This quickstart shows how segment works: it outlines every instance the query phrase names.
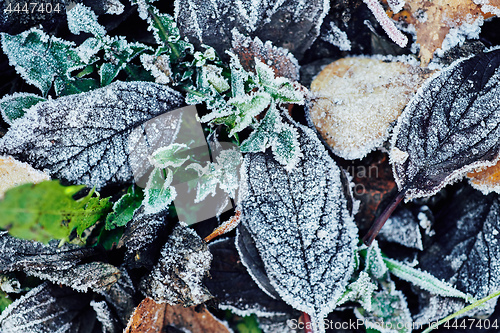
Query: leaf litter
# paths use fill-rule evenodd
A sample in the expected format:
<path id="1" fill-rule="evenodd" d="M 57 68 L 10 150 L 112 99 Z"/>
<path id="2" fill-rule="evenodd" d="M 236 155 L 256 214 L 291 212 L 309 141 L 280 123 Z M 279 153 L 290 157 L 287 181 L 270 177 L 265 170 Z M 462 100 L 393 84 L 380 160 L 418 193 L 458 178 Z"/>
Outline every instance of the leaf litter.
<path id="1" fill-rule="evenodd" d="M 182 105 L 182 98 L 180 94 L 168 87 L 146 82 L 116 82 L 106 87 L 77 95 L 66 96 L 40 103 L 29 109 L 24 117 L 15 122 L 6 135 L 0 139 L 0 152 L 9 154 L 28 162 L 38 169 L 48 169 L 53 177 L 100 188 L 110 183 L 120 183 L 129 182 L 132 178 L 132 172 L 129 162 L 128 140 L 132 130 L 148 120 Z"/>
<path id="2" fill-rule="evenodd" d="M 354 268 L 354 251 L 357 240 L 355 224 L 347 209 L 347 201 L 342 190 L 340 170 L 330 157 L 313 131 L 301 125 L 290 122 L 293 127 L 299 134 L 298 138 L 303 155 L 299 160 L 295 169 L 288 171 L 275 159 L 269 149 L 264 153 L 250 153 L 245 156 L 242 172 L 242 192 L 239 206 L 242 213 L 241 228 L 246 228 L 250 233 L 264 264 L 265 270 L 272 285 L 282 299 L 296 309 L 303 311 L 311 315 L 313 327 L 321 333 L 324 329 L 321 324 L 324 317 L 334 309 L 345 288 Z"/>

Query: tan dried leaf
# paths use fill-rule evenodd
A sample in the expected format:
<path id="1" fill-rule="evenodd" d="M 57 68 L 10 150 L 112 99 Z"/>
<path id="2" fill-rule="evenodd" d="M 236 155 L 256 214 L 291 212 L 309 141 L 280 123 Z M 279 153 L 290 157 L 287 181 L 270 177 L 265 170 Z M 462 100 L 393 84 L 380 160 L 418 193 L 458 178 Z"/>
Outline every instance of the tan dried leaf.
<path id="1" fill-rule="evenodd" d="M 491 0 L 488 4 L 478 5 L 479 1 L 467 0 L 456 0 L 452 1 L 444 0 L 407 0 L 405 6 L 405 10 L 391 17 L 396 20 L 403 20 L 415 26 L 417 38 L 417 42 L 420 46 L 420 57 L 422 65 L 426 66 L 432 58 L 435 51 L 442 47 L 442 43 L 449 32 L 451 28 L 458 28 L 466 23 L 471 24 L 481 17 L 486 18 L 500 14 L 500 0 Z"/>
<path id="2" fill-rule="evenodd" d="M 371 151 L 381 146 L 388 136 L 391 123 L 395 121 L 416 91 L 433 72 L 417 66 L 395 61 L 389 62 L 367 58 L 344 58 L 329 64 L 316 78 L 311 85 L 311 91 L 316 95 L 309 109 L 311 119 L 322 136 L 338 156 L 347 159 L 356 159 L 361 158 Z"/>
<path id="3" fill-rule="evenodd" d="M 163 332 L 167 331 L 167 326 L 172 326 L 187 332 L 200 333 L 230 333 L 229 329 L 217 319 L 203 306 L 195 306 L 186 308 L 181 305 L 172 306 L 165 303 L 156 303 L 152 298 L 146 297 L 135 310 L 124 332 L 125 333 L 144 333 Z"/>
<path id="4" fill-rule="evenodd" d="M 0 156 L 0 199 L 3 198 L 4 193 L 9 189 L 26 183 L 38 183 L 45 180 L 50 180 L 49 175 L 41 171 L 35 169 L 28 164 L 19 161 L 10 156 Z"/>
<path id="5" fill-rule="evenodd" d="M 486 194 L 493 192 L 500 193 L 500 161 L 498 163 L 492 166 L 483 169 L 468 173 L 467 176 L 469 179 L 472 186 L 477 189 Z"/>

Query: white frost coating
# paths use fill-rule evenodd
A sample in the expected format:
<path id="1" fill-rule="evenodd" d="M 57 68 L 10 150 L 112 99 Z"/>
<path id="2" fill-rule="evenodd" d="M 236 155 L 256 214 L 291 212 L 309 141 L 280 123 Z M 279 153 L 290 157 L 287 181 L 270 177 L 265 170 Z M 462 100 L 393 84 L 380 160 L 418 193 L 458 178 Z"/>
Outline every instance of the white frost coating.
<path id="1" fill-rule="evenodd" d="M 410 248 L 415 248 L 422 251 L 423 250 L 422 237 L 420 232 L 419 225 L 410 211 L 405 209 L 398 212 L 389 217 L 380 232 L 379 235 L 383 240 L 397 243 Z M 425 214 L 421 212 L 418 214 Z"/>
<path id="2" fill-rule="evenodd" d="M 404 163 L 392 163 L 396 182 L 400 190 L 407 185 L 406 200 L 435 194 L 443 187 L 460 179 L 468 172 L 478 167 L 490 166 L 496 164 L 499 155 L 487 152 L 495 147 L 497 135 L 493 131 L 500 132 L 497 125 L 500 121 L 498 110 L 500 99 L 498 82 L 500 77 L 498 66 L 498 49 L 455 62 L 446 69 L 427 81 L 416 93 L 399 118 L 390 145 L 410 155 Z M 486 126 L 478 126 L 483 121 Z M 470 66 L 479 66 L 477 70 Z M 396 161 L 393 156 L 390 161 Z"/>
<path id="3" fill-rule="evenodd" d="M 107 15 L 108 14 L 119 15 L 123 13 L 124 9 L 125 6 L 118 0 L 106 0 L 104 3 L 104 7 Z"/>
<path id="4" fill-rule="evenodd" d="M 145 54 L 141 54 L 140 59 L 143 66 L 146 70 L 150 71 L 155 78 L 155 82 L 161 84 L 167 84 L 171 82 L 171 71 L 169 63 L 168 55 L 161 55 L 157 57 L 154 55 Z"/>
<path id="5" fill-rule="evenodd" d="M 23 116 L 27 109 L 41 101 L 45 101 L 45 98 L 35 94 L 20 92 L 22 93 L 17 92 L 10 95 L 6 95 L 0 99 L 0 111 L 3 119 L 7 124 L 12 125 L 13 121 Z"/>
<path id="6" fill-rule="evenodd" d="M 299 135 L 299 142 L 303 154 L 294 170 L 287 171 L 272 156 L 269 151 L 262 153 L 247 154 L 244 161 L 240 191 L 242 199 L 239 204 L 242 215 L 242 223 L 250 233 L 264 264 L 265 269 L 272 285 L 284 301 L 293 307 L 310 315 L 316 331 L 323 332 L 322 319 L 336 307 L 338 300 L 343 293 L 354 268 L 354 253 L 357 240 L 355 223 L 346 208 L 347 204 L 343 194 L 339 170 L 311 129 L 292 123 Z M 326 236 L 321 239 L 317 238 L 318 233 Z"/>
<path id="7" fill-rule="evenodd" d="M 5 192 L 11 188 L 18 186 L 22 184 L 31 183 L 35 184 L 46 180 L 50 180 L 50 176 L 46 173 L 35 169 L 27 163 L 23 163 L 16 160 L 10 156 L 0 156 L 0 199 L 2 199 Z"/>
<path id="8" fill-rule="evenodd" d="M 375 17 L 389 37 L 400 47 L 405 47 L 408 42 L 408 38 L 398 30 L 393 21 L 388 17 L 383 8 L 381 4 L 376 0 L 363 0 L 363 1 L 373 13 Z"/>
<path id="9" fill-rule="evenodd" d="M 82 32 L 91 33 L 96 37 L 101 38 L 107 33 L 103 26 L 98 23 L 97 19 L 97 15 L 93 12 L 91 8 L 78 3 L 72 9 L 67 12 L 68 27 L 71 33 L 78 35 Z"/>
<path id="10" fill-rule="evenodd" d="M 37 104 L 28 110 L 25 116 L 16 121 L 5 136 L 0 139 L 0 153 L 9 154 L 17 157 L 21 156 L 37 169 L 49 169 L 54 178 L 61 178 L 77 183 L 82 183 L 99 188 L 110 182 L 123 182 L 132 180 L 132 171 L 129 165 L 131 150 L 141 148 L 142 141 L 135 145 L 128 146 L 128 136 L 133 130 L 152 118 L 180 106 L 183 101 L 182 95 L 165 86 L 147 82 L 115 82 L 105 87 L 84 93 L 62 97 Z M 179 124 L 173 116 L 172 125 Z M 147 161 L 148 151 L 142 158 Z M 162 136 L 167 137 L 167 129 Z M 140 156 L 139 151 L 133 153 Z"/>
<path id="11" fill-rule="evenodd" d="M 403 8 L 405 4 L 405 1 L 403 0 L 389 0 L 387 1 L 391 9 L 394 13 L 396 13 L 400 12 Z"/>
<path id="12" fill-rule="evenodd" d="M 392 274 L 399 278 L 409 282 L 415 285 L 436 295 L 448 297 L 456 297 L 461 298 L 471 303 L 477 301 L 470 295 L 466 294 L 455 288 L 449 283 L 441 281 L 429 273 L 418 269 L 410 267 L 398 261 L 388 258 L 384 258 L 384 261 L 387 265 L 391 273 Z"/>
<path id="13" fill-rule="evenodd" d="M 115 324 L 113 321 L 113 315 L 108 305 L 105 301 L 99 301 L 91 300 L 90 305 L 96 313 L 97 320 L 102 324 L 103 333 L 113 333 L 117 332 L 115 329 Z"/>
<path id="14" fill-rule="evenodd" d="M 359 275 L 358 279 L 347 286 L 348 291 L 339 302 L 339 305 L 349 301 L 358 301 L 363 308 L 368 311 L 372 311 L 372 302 L 373 292 L 378 289 L 378 286 L 372 282 L 372 278 L 363 270 Z"/>
<path id="15" fill-rule="evenodd" d="M 466 39 L 478 39 L 481 31 L 481 27 L 484 23 L 484 19 L 480 14 L 477 19 L 473 21 L 469 20 L 471 22 L 465 22 L 457 28 L 451 28 L 442 43 L 441 47 L 434 52 L 440 57 L 444 56 L 445 52 L 451 49 L 457 45 L 463 45 Z"/>
<path id="16" fill-rule="evenodd" d="M 113 265 L 100 262 L 92 262 L 83 264 L 64 270 L 43 271 L 31 270 L 27 271 L 28 275 L 52 282 L 55 284 L 60 284 L 68 286 L 80 292 L 87 292 L 89 289 L 96 292 L 105 292 L 120 278 L 120 271 Z"/>
<path id="17" fill-rule="evenodd" d="M 186 306 L 196 305 L 204 302 L 208 300 L 212 297 L 208 290 L 202 285 L 202 280 L 209 271 L 212 258 L 212 256 L 205 242 L 198 236 L 194 230 L 188 228 L 185 223 L 181 222 L 175 228 L 161 252 L 161 258 L 151 273 L 142 283 L 142 290 L 145 295 L 153 298 L 156 302 L 163 303 L 165 302 L 172 305 L 179 304 Z"/>
<path id="18" fill-rule="evenodd" d="M 489 5 L 485 5 L 481 6 L 481 11 L 485 13 L 491 13 L 496 16 L 500 16 L 500 9 L 497 7 Z"/>
<path id="19" fill-rule="evenodd" d="M 329 28 L 328 33 L 326 36 L 322 36 L 322 39 L 330 43 L 335 46 L 336 46 L 342 51 L 350 51 L 351 49 L 351 43 L 349 39 L 348 38 L 347 34 L 335 25 L 334 22 L 330 22 L 330 30 Z"/>

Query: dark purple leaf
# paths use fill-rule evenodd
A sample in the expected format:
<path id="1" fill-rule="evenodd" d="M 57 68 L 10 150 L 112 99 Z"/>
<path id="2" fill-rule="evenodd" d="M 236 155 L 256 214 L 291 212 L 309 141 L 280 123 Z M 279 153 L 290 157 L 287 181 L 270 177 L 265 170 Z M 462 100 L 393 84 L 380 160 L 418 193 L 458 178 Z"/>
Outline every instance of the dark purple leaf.
<path id="1" fill-rule="evenodd" d="M 176 20 L 182 36 L 186 36 L 197 46 L 204 44 L 214 47 L 221 57 L 228 57 L 224 52 L 231 48 L 232 32 L 233 28 L 244 34 L 259 38 L 263 41 L 270 40 L 275 46 L 287 48 L 297 57 L 301 57 L 314 41 L 319 34 L 320 27 L 324 17 L 327 13 L 329 8 L 329 2 L 324 0 L 315 0 L 307 1 L 291 0 L 279 1 L 273 0 L 256 2 L 249 0 L 245 0 L 237 2 L 189 0 L 176 1 Z"/>
<path id="2" fill-rule="evenodd" d="M 242 173 L 242 184 L 240 209 L 242 213 L 241 226 L 249 231 L 264 265 L 265 270 L 271 284 L 282 299 L 296 309 L 310 314 L 313 322 L 318 325 L 327 314 L 335 308 L 337 300 L 344 291 L 354 267 L 354 250 L 357 241 L 356 228 L 352 217 L 347 208 L 347 202 L 343 189 L 340 170 L 312 130 L 301 125 L 291 123 L 298 131 L 300 148 L 303 155 L 295 168 L 288 172 L 274 157 L 270 149 L 263 153 L 248 153 L 245 158 Z"/>
<path id="3" fill-rule="evenodd" d="M 455 63 L 424 85 L 410 102 L 402 114 L 395 129 L 392 143 L 391 160 L 396 181 L 400 190 L 406 191 L 406 199 L 433 195 L 446 185 L 463 177 L 465 173 L 477 167 L 491 165 L 497 160 L 500 147 L 500 82 L 499 77 L 500 49 L 489 52 L 481 53 L 471 58 Z"/>
<path id="4" fill-rule="evenodd" d="M 255 313 L 270 315 L 285 314 L 285 313 L 298 315 L 296 311 L 280 299 L 273 298 L 261 290 L 242 263 L 235 246 L 234 239 L 229 238 L 213 242 L 209 245 L 209 249 L 213 256 L 209 277 L 205 278 L 204 283 L 216 299 L 221 308 L 229 308 L 241 315 Z"/>
<path id="5" fill-rule="evenodd" d="M 100 187 L 110 183 L 118 183 L 129 182 L 133 176 L 129 156 L 133 151 L 136 155 L 145 150 L 140 148 L 140 136 L 133 130 L 152 118 L 165 113 L 182 105 L 183 99 L 181 94 L 166 86 L 148 82 L 115 82 L 103 88 L 80 94 L 66 96 L 40 103 L 29 109 L 24 116 L 15 122 L 4 137 L 0 138 L 0 153 L 12 155 L 23 161 L 27 161 L 36 168 L 49 170 L 52 176 L 74 183 Z M 164 132 L 170 131 L 170 135 L 163 133 L 162 138 L 171 137 L 170 143 L 177 133 L 176 124 L 180 122 L 180 115 L 176 114 L 165 127 Z M 147 154 L 143 154 L 143 159 L 147 159 Z"/>
<path id="6" fill-rule="evenodd" d="M 484 195 L 467 185 L 461 189 L 454 195 L 450 204 L 441 209 L 435 220 L 434 226 L 436 234 L 428 244 L 424 244 L 424 250 L 419 256 L 420 268 L 429 272 L 438 278 L 451 283 L 459 290 L 480 299 L 500 289 L 500 200 L 497 194 Z M 434 306 L 437 311 L 441 311 L 435 316 L 445 316 L 467 305 L 462 301 L 452 303 L 449 299 L 431 299 L 426 302 L 425 308 Z M 476 309 L 477 314 L 488 315 L 492 313 L 496 303 L 496 298 L 485 307 Z M 433 320 L 427 308 L 427 319 Z M 445 307 L 437 304 L 446 304 L 448 301 L 449 305 Z"/>

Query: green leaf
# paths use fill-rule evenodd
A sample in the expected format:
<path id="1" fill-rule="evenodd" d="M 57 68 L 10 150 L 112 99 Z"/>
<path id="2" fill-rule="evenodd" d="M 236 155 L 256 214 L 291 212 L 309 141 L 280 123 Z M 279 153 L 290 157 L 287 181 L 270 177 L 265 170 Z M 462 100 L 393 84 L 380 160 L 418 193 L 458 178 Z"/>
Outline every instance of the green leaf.
<path id="1" fill-rule="evenodd" d="M 119 72 L 122 68 L 121 64 L 103 63 L 98 72 L 100 77 L 100 83 L 102 87 L 109 85 L 118 74 Z"/>
<path id="2" fill-rule="evenodd" d="M 39 241 L 45 243 L 52 239 L 63 239 L 68 240 L 72 231 L 75 227 L 80 238 L 83 231 L 97 222 L 111 207 L 108 198 L 102 199 L 91 197 L 92 193 L 77 201 L 71 197 L 86 186 L 81 185 L 64 187 L 57 181 L 46 181 L 35 185 L 27 184 L 13 188 L 7 191 L 4 198 L 0 203 L 0 227 L 8 230 L 11 235 L 20 238 Z"/>
<path id="3" fill-rule="evenodd" d="M 239 111 L 239 115 L 237 115 L 236 124 L 230 133 L 230 136 L 234 135 L 234 133 L 239 132 L 249 126 L 255 121 L 255 117 L 266 109 L 272 101 L 271 97 L 268 93 L 264 92 L 257 92 L 249 95 L 245 95 L 239 98 L 231 98 L 228 102 L 228 104 L 235 106 L 238 111 Z"/>
<path id="4" fill-rule="evenodd" d="M 47 100 L 39 95 L 28 93 L 15 93 L 13 94 L 4 96 L 0 101 L 0 108 L 2 116 L 5 122 L 10 125 L 14 120 L 24 116 L 25 110 L 38 103 L 39 102 Z"/>
<path id="5" fill-rule="evenodd" d="M 172 167 L 176 168 L 179 167 L 191 157 L 185 153 L 190 149 L 187 145 L 182 143 L 173 143 L 168 146 L 160 148 L 155 151 L 150 158 L 150 163 L 154 166 L 158 168 L 163 168 Z"/>
<path id="6" fill-rule="evenodd" d="M 12 300 L 6 292 L 0 291 L 0 313 L 4 311 L 13 301 Z"/>
<path id="7" fill-rule="evenodd" d="M 132 219 L 135 212 L 141 205 L 144 198 L 144 196 L 141 190 L 135 190 L 132 186 L 131 189 L 118 200 L 113 206 L 113 212 L 108 215 L 106 219 L 105 230 L 111 230 L 116 228 L 125 226 Z"/>
<path id="8" fill-rule="evenodd" d="M 62 96 L 76 94 L 93 90 L 99 88 L 99 84 L 96 79 L 88 78 L 80 78 L 70 81 L 65 81 L 57 77 L 54 83 L 55 90 L 57 95 Z"/>
<path id="9" fill-rule="evenodd" d="M 16 70 L 28 83 L 33 85 L 40 89 L 43 95 L 46 96 L 53 82 L 56 78 L 63 82 L 71 81 L 70 72 L 85 67 L 86 65 L 79 56 L 74 47 L 74 43 L 63 40 L 56 37 L 47 35 L 41 30 L 37 28 L 33 28 L 29 30 L 14 36 L 4 33 L 1 34 L 2 38 L 2 48 L 4 53 L 8 56 L 10 64 L 14 66 Z"/>
<path id="10" fill-rule="evenodd" d="M 97 15 L 88 7 L 81 4 L 76 4 L 71 10 L 67 11 L 67 15 L 68 27 L 71 33 L 78 35 L 82 32 L 89 33 L 93 34 L 96 37 L 101 38 L 105 36 L 106 32 L 103 26 L 98 23 L 97 19 Z"/>
<path id="11" fill-rule="evenodd" d="M 236 326 L 236 327 L 240 333 L 260 333 L 262 332 L 259 327 L 257 319 L 255 315 L 250 315 L 252 316 L 246 316 L 242 318 L 241 322 L 239 322 Z"/>
<path id="12" fill-rule="evenodd" d="M 294 128 L 288 124 L 283 123 L 278 110 L 275 105 L 271 105 L 257 129 L 252 132 L 246 140 L 242 142 L 240 148 L 242 152 L 264 152 L 268 147 L 272 147 L 275 158 L 288 169 L 293 168 L 300 156 L 300 149 L 297 138 L 298 134 Z"/>
<path id="13" fill-rule="evenodd" d="M 147 214 L 152 214 L 160 212 L 168 208 L 168 207 L 175 198 L 177 194 L 174 187 L 170 186 L 173 176 L 173 172 L 169 169 L 167 169 L 167 174 L 166 179 L 163 175 L 163 169 L 155 168 L 150 175 L 148 182 L 145 189 L 145 197 L 142 204 L 145 206 L 144 211 Z"/>
<path id="14" fill-rule="evenodd" d="M 461 298 L 471 303 L 477 301 L 470 295 L 468 295 L 456 289 L 449 284 L 438 279 L 429 273 L 413 268 L 393 259 L 385 258 L 383 260 L 391 273 L 401 279 L 409 282 L 415 285 L 436 295 L 447 297 L 456 297 Z"/>

